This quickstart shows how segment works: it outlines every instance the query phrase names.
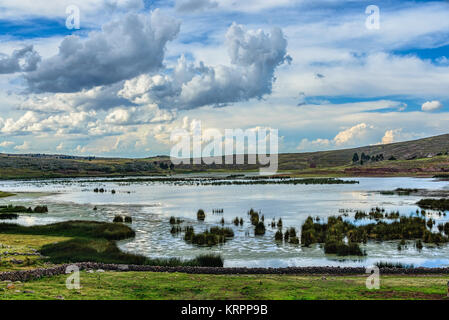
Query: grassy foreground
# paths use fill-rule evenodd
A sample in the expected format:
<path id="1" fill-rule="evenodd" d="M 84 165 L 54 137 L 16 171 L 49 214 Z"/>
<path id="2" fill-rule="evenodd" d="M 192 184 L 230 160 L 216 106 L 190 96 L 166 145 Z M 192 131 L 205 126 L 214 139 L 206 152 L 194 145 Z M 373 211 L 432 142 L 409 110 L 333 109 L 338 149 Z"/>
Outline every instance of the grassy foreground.
<path id="1" fill-rule="evenodd" d="M 229 299 L 246 300 L 257 299 L 280 300 L 297 300 L 336 299 L 340 300 L 391 299 L 442 299 L 449 300 L 446 296 L 446 290 L 447 276 L 382 276 L 380 290 L 370 290 L 365 287 L 366 276 L 301 276 L 279 275 L 200 275 L 139 272 L 117 272 L 93 273 L 81 272 L 80 278 L 81 290 L 68 290 L 65 285 L 67 276 L 63 275 L 24 283 L 15 283 L 13 289 L 6 289 L 7 283 L 0 281 L 0 299 L 80 299 L 118 299 L 122 300 L 135 299 L 139 300 L 144 299 L 154 300 L 161 299 L 207 299 L 218 300 Z"/>

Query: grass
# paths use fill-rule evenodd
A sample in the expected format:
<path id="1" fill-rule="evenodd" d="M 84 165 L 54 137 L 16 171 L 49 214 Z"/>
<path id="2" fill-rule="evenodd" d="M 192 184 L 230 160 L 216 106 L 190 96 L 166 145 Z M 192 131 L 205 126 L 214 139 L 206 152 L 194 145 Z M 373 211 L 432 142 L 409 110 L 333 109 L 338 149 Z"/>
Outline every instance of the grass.
<path id="1" fill-rule="evenodd" d="M 13 290 L 6 289 L 6 283 L 0 283 L 0 299 L 7 300 L 32 299 L 56 299 L 59 295 L 68 300 L 108 299 L 123 300 L 193 299 L 228 300 L 307 300 L 326 299 L 337 300 L 406 299 L 446 299 L 447 288 L 447 276 L 381 276 L 381 286 L 379 290 L 370 290 L 365 287 L 366 276 L 305 276 L 283 275 L 198 275 L 175 273 L 121 272 L 89 273 L 82 271 L 80 277 L 81 290 L 67 290 L 65 284 L 67 276 L 63 275 L 50 278 L 45 278 L 15 285 Z"/>
<path id="2" fill-rule="evenodd" d="M 108 223 L 92 221 L 66 221 L 68 222 L 63 222 L 45 225 L 32 226 L 28 227 L 15 224 L 0 224 L 0 233 L 32 235 L 62 236 L 67 237 L 96 238 L 101 238 L 109 240 L 120 240 L 130 238 L 135 236 L 135 232 L 129 227 L 125 225 L 116 223 Z"/>
<path id="3" fill-rule="evenodd" d="M 9 197 L 15 195 L 15 194 L 7 192 L 4 192 L 0 191 L 0 198 Z"/>
<path id="4" fill-rule="evenodd" d="M 26 227 L 14 224 L 0 224 L 0 233 L 3 236 L 12 235 L 22 237 L 28 236 L 27 240 L 32 240 L 34 236 L 41 237 L 57 236 L 62 237 L 69 237 L 62 241 L 53 241 L 39 245 L 39 250 L 43 255 L 47 256 L 46 260 L 52 263 L 93 262 L 148 265 L 167 266 L 223 266 L 223 261 L 221 257 L 210 255 L 203 255 L 191 260 L 182 260 L 174 258 L 160 259 L 151 259 L 144 256 L 122 252 L 117 246 L 115 240 L 119 240 L 134 237 L 135 233 L 130 227 L 120 223 L 109 223 L 90 221 L 70 221 L 47 225 Z M 4 267 L 11 267 L 11 263 L 5 263 Z M 26 264 L 30 264 L 27 259 Z M 10 257 L 13 258 L 20 259 L 17 257 Z"/>
<path id="5" fill-rule="evenodd" d="M 437 210 L 445 211 L 449 210 L 449 199 L 443 199 L 445 198 L 441 199 L 423 199 L 417 202 L 417 205 L 422 208 L 426 209 Z"/>
<path id="6" fill-rule="evenodd" d="M 0 272 L 6 271 L 23 270 L 44 266 L 44 261 L 38 256 L 18 255 L 4 254 L 5 252 L 12 253 L 34 253 L 34 250 L 39 250 L 42 246 L 69 240 L 71 238 L 63 237 L 30 235 L 10 234 L 0 234 L 0 253 L 1 257 L 0 264 Z M 28 259 L 28 263 L 20 264 L 14 264 L 10 262 L 13 259 L 26 261 Z"/>

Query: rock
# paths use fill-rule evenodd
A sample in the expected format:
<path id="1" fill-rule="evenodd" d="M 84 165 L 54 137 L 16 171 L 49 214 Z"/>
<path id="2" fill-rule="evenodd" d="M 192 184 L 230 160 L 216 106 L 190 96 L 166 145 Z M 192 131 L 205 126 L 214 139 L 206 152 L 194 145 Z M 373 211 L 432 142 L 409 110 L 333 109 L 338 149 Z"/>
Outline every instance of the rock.
<path id="1" fill-rule="evenodd" d="M 11 290 L 15 288 L 15 285 L 13 283 L 9 283 L 6 288 L 9 290 Z"/>
<path id="2" fill-rule="evenodd" d="M 99 273 L 103 273 L 106 271 L 102 269 L 99 269 L 95 272 Z"/>
<path id="3" fill-rule="evenodd" d="M 56 299 L 60 300 L 64 300 L 64 297 L 60 295 L 59 295 L 55 297 L 57 298 Z"/>

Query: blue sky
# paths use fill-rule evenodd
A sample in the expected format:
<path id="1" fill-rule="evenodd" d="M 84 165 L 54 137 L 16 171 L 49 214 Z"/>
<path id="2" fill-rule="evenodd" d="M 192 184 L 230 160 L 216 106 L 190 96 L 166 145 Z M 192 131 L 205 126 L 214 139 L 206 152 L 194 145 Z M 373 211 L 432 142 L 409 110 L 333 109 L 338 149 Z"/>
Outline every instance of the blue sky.
<path id="1" fill-rule="evenodd" d="M 170 133 L 177 128 L 189 128 L 195 121 L 201 121 L 203 129 L 271 128 L 280 130 L 280 152 L 305 152 L 401 141 L 448 133 L 449 105 L 449 1 L 280 0 L 276 1 L 190 0 L 156 1 L 129 0 L 61 1 L 51 4 L 43 0 L 27 1 L 0 0 L 0 152 L 23 153 L 57 153 L 106 156 L 140 157 L 170 153 Z M 66 28 L 66 7 L 76 5 L 80 13 L 80 30 Z M 368 29 L 365 23 L 370 14 L 365 12 L 369 4 L 379 7 L 379 29 Z"/>

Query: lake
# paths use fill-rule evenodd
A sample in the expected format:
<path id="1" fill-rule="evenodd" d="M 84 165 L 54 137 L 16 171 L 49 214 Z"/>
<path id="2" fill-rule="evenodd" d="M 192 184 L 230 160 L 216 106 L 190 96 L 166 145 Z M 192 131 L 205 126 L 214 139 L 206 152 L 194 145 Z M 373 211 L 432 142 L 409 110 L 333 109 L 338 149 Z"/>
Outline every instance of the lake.
<path id="1" fill-rule="evenodd" d="M 217 186 L 189 185 L 181 186 L 163 183 L 145 182 L 122 182 L 91 178 L 24 181 L 0 181 L 0 190 L 15 192 L 17 196 L 0 199 L 0 205 L 9 204 L 33 206 L 46 204 L 50 210 L 48 214 L 21 215 L 16 222 L 26 225 L 42 224 L 70 220 L 86 220 L 111 221 L 116 214 L 129 215 L 133 218 L 132 228 L 137 232 L 134 239 L 119 242 L 119 247 L 124 251 L 141 254 L 151 257 L 169 257 L 192 258 L 201 253 L 219 253 L 225 258 L 225 266 L 270 267 L 305 266 L 368 266 L 379 261 L 399 262 L 419 266 L 433 267 L 449 265 L 449 246 L 431 247 L 426 246 L 419 252 L 410 241 L 402 251 L 397 250 L 397 242 L 369 242 L 361 247 L 367 251 L 367 257 L 343 258 L 324 254 L 324 250 L 317 245 L 307 248 L 289 244 L 281 245 L 274 242 L 275 229 L 268 227 L 265 236 L 255 237 L 246 212 L 252 208 L 263 213 L 267 225 L 273 218 L 282 218 L 284 227 L 294 227 L 299 231 L 304 220 L 309 216 L 324 218 L 333 215 L 339 215 L 339 209 L 358 209 L 367 211 L 374 206 L 383 207 L 388 211 L 397 210 L 403 215 L 409 215 L 417 210 L 416 202 L 422 197 L 410 196 L 382 195 L 376 191 L 403 188 L 418 188 L 436 190 L 449 190 L 449 182 L 426 178 L 352 178 L 348 180 L 358 180 L 359 184 L 299 185 L 227 185 Z M 202 248 L 188 244 L 180 237 L 170 235 L 169 216 L 179 217 L 198 231 L 217 224 L 224 218 L 227 226 L 234 229 L 235 237 L 220 247 Z M 206 211 L 206 219 L 203 223 L 196 220 L 196 211 L 201 208 Z M 244 225 L 236 227 L 231 222 L 236 216 L 245 220 Z M 435 213 L 432 217 L 439 223 L 449 221 L 448 217 L 440 216 Z M 101 193 L 93 192 L 94 188 L 104 188 L 109 192 Z M 213 214 L 212 209 L 224 209 L 223 214 Z M 115 194 L 110 193 L 112 189 L 116 190 Z"/>

